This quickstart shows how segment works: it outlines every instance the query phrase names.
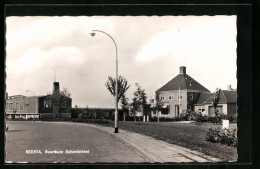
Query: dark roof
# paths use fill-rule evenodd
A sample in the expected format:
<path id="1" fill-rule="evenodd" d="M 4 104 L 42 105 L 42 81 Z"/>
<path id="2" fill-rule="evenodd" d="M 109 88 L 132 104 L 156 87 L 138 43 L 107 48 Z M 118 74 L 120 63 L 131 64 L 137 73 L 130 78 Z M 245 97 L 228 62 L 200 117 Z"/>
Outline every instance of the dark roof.
<path id="1" fill-rule="evenodd" d="M 205 104 L 206 100 L 207 102 L 212 100 L 210 98 L 212 95 L 212 93 L 200 93 L 198 98 L 197 99 L 194 104 Z"/>
<path id="2" fill-rule="evenodd" d="M 180 86 L 180 90 L 185 89 L 196 90 L 205 91 L 209 92 L 209 90 L 203 86 L 191 77 L 189 75 L 185 74 L 179 74 L 171 80 L 158 90 L 159 91 L 165 91 L 174 90 L 178 90 Z"/>
<path id="3" fill-rule="evenodd" d="M 219 104 L 236 103 L 237 103 L 237 95 L 236 91 L 233 91 L 221 90 Z M 211 104 L 211 98 L 213 95 L 213 93 L 200 93 L 198 98 L 197 99 L 194 104 L 199 104 L 197 105 L 206 104 Z"/>
<path id="4" fill-rule="evenodd" d="M 234 91 L 222 90 L 222 92 L 223 92 L 226 99 L 227 103 L 237 103 L 237 92 L 233 90 Z"/>

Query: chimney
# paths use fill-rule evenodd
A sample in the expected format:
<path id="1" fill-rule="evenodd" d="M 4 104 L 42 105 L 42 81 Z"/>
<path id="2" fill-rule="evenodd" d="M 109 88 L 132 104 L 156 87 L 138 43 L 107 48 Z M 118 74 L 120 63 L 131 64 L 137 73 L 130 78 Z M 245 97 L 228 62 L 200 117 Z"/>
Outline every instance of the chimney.
<path id="1" fill-rule="evenodd" d="M 59 86 L 59 82 L 53 82 L 53 93 L 59 93 L 60 89 Z"/>
<path id="2" fill-rule="evenodd" d="M 231 85 L 227 85 L 227 90 L 232 90 Z"/>
<path id="3" fill-rule="evenodd" d="M 179 69 L 179 74 L 186 74 L 186 67 L 185 66 L 181 66 Z"/>

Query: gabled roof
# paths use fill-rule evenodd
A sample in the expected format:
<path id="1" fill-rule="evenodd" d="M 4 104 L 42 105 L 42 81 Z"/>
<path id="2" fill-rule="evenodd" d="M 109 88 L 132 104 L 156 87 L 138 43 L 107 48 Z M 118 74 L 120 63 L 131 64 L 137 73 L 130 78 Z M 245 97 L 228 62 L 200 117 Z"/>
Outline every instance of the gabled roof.
<path id="1" fill-rule="evenodd" d="M 237 94 L 236 90 L 228 91 L 230 90 L 222 90 L 223 93 L 226 99 L 227 103 L 237 103 Z"/>
<path id="2" fill-rule="evenodd" d="M 200 93 L 197 99 L 194 104 L 205 104 L 211 101 L 211 99 L 210 99 L 212 95 L 212 93 Z"/>
<path id="3" fill-rule="evenodd" d="M 182 74 L 179 74 L 171 80 L 158 90 L 159 91 L 179 90 L 179 86 L 180 88 L 180 90 L 187 89 L 194 90 L 206 91 L 209 92 L 209 90 L 203 86 L 191 77 L 185 73 Z"/>
<path id="4" fill-rule="evenodd" d="M 235 91 L 221 90 L 219 104 L 236 103 L 237 103 L 237 92 Z M 195 102 L 194 104 L 196 105 L 211 104 L 211 99 L 214 93 L 208 93 L 210 94 L 204 93 L 200 93 L 198 98 Z"/>

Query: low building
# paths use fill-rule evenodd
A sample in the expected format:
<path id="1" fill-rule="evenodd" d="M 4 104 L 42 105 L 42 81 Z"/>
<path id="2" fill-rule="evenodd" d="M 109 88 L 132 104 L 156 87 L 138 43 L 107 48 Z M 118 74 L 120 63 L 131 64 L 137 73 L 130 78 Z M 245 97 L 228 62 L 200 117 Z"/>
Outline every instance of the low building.
<path id="1" fill-rule="evenodd" d="M 55 107 L 48 99 L 47 101 L 47 96 L 34 96 L 28 97 L 21 95 L 14 95 L 16 96 L 11 96 L 6 98 L 6 118 L 9 119 L 37 119 L 44 118 L 46 119 L 59 118 L 59 115 L 61 115 L 61 118 L 67 118 L 71 116 L 71 111 L 72 99 L 68 97 L 68 103 L 65 105 L 61 104 L 61 106 L 57 108 L 57 106 Z M 53 86 L 54 92 L 59 90 L 59 83 L 54 81 Z"/>
<path id="2" fill-rule="evenodd" d="M 11 96 L 7 98 L 6 103 L 6 118 L 9 119 L 25 119 L 34 118 L 34 115 L 37 120 L 39 117 L 39 100 L 40 96 L 31 97 L 27 97 L 22 95 L 14 95 L 16 96 Z"/>
<path id="3" fill-rule="evenodd" d="M 74 107 L 76 108 L 72 108 L 72 113 L 71 117 L 74 118 L 81 118 L 98 119 L 114 119 L 115 112 L 115 108 L 82 108 Z M 119 120 L 123 120 L 124 114 L 123 110 L 119 108 L 118 110 L 119 116 Z M 126 118 L 128 115 L 129 114 L 126 114 Z"/>
<path id="4" fill-rule="evenodd" d="M 218 113 L 223 114 L 228 116 L 232 116 L 237 113 L 237 94 L 236 90 L 232 89 L 231 88 L 230 84 L 227 89 L 228 90 L 221 90 L 220 94 L 220 98 L 218 104 L 216 108 L 218 111 Z M 211 94 L 200 94 L 194 105 L 194 111 L 197 112 L 198 112 L 204 115 L 211 116 L 215 116 L 214 109 L 212 105 L 212 98 L 214 93 L 209 93 Z"/>

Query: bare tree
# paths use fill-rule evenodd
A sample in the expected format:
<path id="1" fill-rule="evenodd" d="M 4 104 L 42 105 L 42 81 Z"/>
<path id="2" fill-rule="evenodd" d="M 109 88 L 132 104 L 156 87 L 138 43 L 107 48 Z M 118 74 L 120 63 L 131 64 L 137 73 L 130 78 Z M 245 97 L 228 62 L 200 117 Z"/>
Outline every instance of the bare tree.
<path id="1" fill-rule="evenodd" d="M 220 97 L 221 89 L 219 89 L 217 88 L 214 93 L 212 97 L 212 101 L 213 109 L 215 110 L 213 110 L 217 119 L 217 124 L 219 121 L 219 114 L 217 108 L 218 102 L 219 104 Z"/>

